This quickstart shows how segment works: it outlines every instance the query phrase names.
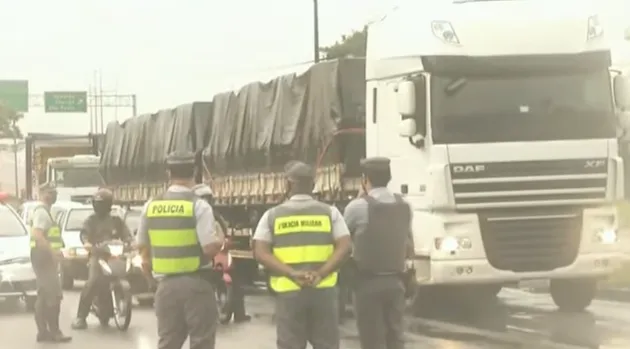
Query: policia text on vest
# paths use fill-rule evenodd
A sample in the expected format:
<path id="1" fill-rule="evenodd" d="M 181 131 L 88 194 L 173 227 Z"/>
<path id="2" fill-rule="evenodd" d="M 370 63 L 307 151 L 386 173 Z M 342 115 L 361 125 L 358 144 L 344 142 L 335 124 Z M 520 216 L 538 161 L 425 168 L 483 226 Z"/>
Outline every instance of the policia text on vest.
<path id="1" fill-rule="evenodd" d="M 195 212 L 194 210 L 195 198 L 191 193 L 188 197 L 177 199 L 169 199 L 165 197 L 154 200 L 147 206 L 147 215 L 148 233 L 151 241 L 152 257 L 152 266 L 154 273 L 169 275 L 196 272 L 208 260 L 204 255 L 197 237 Z"/>

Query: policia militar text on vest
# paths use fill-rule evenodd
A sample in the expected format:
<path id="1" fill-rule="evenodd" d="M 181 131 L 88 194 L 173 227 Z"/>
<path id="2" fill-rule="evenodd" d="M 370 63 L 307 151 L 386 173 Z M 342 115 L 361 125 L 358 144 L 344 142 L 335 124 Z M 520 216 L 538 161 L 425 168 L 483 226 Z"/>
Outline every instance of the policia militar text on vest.
<path id="1" fill-rule="evenodd" d="M 296 270 L 305 271 L 317 270 L 327 261 L 334 251 L 334 239 L 332 233 L 330 206 L 313 200 L 308 206 L 299 209 L 291 207 L 289 203 L 282 204 L 274 208 L 270 212 L 268 223 L 272 231 L 272 252 L 277 259 Z M 272 273 L 270 280 L 270 287 L 278 293 L 298 291 L 302 288 L 288 277 Z M 337 272 L 333 272 L 322 280 L 316 287 L 321 288 L 327 288 L 334 287 L 337 282 Z"/>

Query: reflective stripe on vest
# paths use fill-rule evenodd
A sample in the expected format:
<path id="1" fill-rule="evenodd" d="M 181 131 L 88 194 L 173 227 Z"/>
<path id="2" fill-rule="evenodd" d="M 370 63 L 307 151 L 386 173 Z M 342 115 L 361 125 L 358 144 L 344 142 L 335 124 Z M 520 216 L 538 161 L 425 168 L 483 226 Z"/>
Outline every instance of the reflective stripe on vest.
<path id="1" fill-rule="evenodd" d="M 152 251 L 152 268 L 155 273 L 167 275 L 195 272 L 204 264 L 203 252 L 198 240 L 196 229 L 196 219 L 194 210 L 195 198 L 193 192 L 167 192 L 161 197 L 157 198 L 150 202 L 147 208 L 147 220 L 148 230 Z"/>
<path id="2" fill-rule="evenodd" d="M 279 260 L 297 270 L 305 270 L 309 271 L 316 270 L 324 264 L 332 254 L 334 250 L 334 240 L 332 236 L 331 209 L 328 205 L 313 200 L 312 204 L 295 208 L 293 203 L 289 201 L 274 208 L 270 215 L 270 221 L 273 234 L 272 243 L 274 256 Z M 292 280 L 284 276 L 272 275 L 270 279 L 270 285 L 273 290 L 278 293 L 297 291 L 302 288 Z M 321 288 L 335 287 L 337 280 L 337 272 L 333 272 L 322 280 L 316 287 Z"/>
<path id="3" fill-rule="evenodd" d="M 52 250 L 61 250 L 64 246 L 61 234 L 61 229 L 56 223 L 49 211 L 43 205 L 35 208 L 33 212 L 39 209 L 44 209 L 49 217 L 52 223 L 52 225 L 45 233 L 46 240 L 50 243 Z M 37 245 L 37 241 L 34 236 L 32 231 L 33 229 L 31 226 L 30 241 L 30 247 L 34 249 Z"/>

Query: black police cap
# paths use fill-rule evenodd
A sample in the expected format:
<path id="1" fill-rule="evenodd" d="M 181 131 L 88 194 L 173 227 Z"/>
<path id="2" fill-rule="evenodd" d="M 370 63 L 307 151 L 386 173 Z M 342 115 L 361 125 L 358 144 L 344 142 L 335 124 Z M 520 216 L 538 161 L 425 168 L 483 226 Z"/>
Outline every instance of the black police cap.
<path id="1" fill-rule="evenodd" d="M 168 166 L 189 165 L 194 165 L 195 161 L 195 155 L 193 152 L 181 151 L 174 151 L 168 155 L 166 159 L 166 163 Z"/>
<path id="2" fill-rule="evenodd" d="M 390 171 L 390 165 L 391 159 L 384 157 L 370 157 L 361 160 L 360 165 L 364 171 L 368 170 L 373 171 Z"/>
<path id="3" fill-rule="evenodd" d="M 285 173 L 287 177 L 290 181 L 300 181 L 313 180 L 315 177 L 315 171 L 312 166 L 300 161 L 289 161 L 285 166 Z"/>

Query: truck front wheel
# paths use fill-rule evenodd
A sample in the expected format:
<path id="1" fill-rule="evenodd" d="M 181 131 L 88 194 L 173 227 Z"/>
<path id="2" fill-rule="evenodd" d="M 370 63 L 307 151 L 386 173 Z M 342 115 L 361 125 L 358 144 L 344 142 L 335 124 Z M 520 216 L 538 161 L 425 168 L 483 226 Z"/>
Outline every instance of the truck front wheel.
<path id="1" fill-rule="evenodd" d="M 596 295 L 597 287 L 597 280 L 589 278 L 585 279 L 561 279 L 551 280 L 550 285 L 550 293 L 554 302 L 558 307 L 560 311 L 567 312 L 580 312 L 584 310 L 589 306 Z"/>

